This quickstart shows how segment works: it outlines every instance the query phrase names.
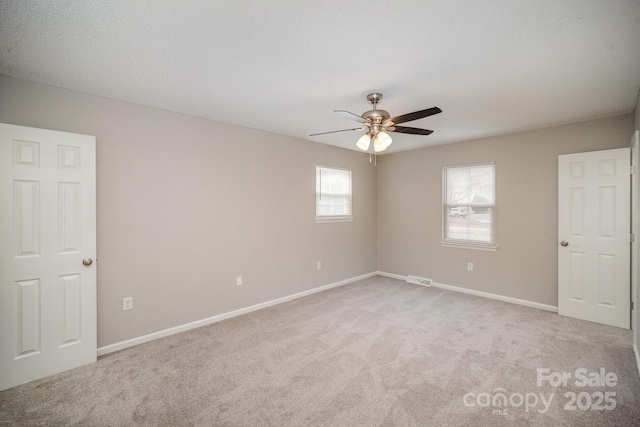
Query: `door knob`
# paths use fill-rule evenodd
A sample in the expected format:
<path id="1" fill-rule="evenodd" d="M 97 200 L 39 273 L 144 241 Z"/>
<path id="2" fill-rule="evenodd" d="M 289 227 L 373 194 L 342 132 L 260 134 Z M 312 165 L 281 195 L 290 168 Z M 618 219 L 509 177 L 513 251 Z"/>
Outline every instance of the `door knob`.
<path id="1" fill-rule="evenodd" d="M 93 262 L 94 261 L 90 258 L 86 258 L 81 262 L 86 266 L 90 266 Z"/>
<path id="2" fill-rule="evenodd" d="M 568 246 L 569 243 L 567 241 L 563 240 L 560 244 L 564 247 Z"/>

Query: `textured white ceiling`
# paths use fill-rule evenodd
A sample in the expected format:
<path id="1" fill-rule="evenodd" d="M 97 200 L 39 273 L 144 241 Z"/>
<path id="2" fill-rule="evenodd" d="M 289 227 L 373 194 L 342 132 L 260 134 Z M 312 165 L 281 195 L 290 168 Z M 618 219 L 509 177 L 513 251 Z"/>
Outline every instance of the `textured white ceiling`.
<path id="1" fill-rule="evenodd" d="M 438 105 L 444 113 L 404 124 L 436 131 L 428 137 L 391 133 L 394 141 L 387 153 L 623 114 L 633 111 L 640 86 L 640 0 L 408 0 L 400 1 L 306 0 L 272 1 L 82 0 L 70 1 L 0 0 L 0 74 L 315 141 L 353 149 L 360 133 L 351 132 L 309 137 L 312 133 L 357 127 L 357 123 L 333 113 L 338 108 L 360 114 L 370 108 L 364 96 L 374 90 L 385 94 L 380 107 L 395 116 Z"/>

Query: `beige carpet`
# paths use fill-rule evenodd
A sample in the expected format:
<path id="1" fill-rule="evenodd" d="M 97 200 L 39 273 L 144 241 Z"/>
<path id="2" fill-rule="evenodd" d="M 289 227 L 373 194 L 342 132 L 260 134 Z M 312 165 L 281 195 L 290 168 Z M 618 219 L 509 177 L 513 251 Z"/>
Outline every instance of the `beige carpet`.
<path id="1" fill-rule="evenodd" d="M 518 425 L 625 426 L 640 425 L 640 383 L 628 331 L 558 316 L 552 313 L 380 277 L 372 278 L 101 357 L 98 363 L 0 392 L 0 425 L 75 425 L 120 426 L 128 425 L 315 426 L 407 426 Z M 552 380 L 568 372 L 567 385 L 551 386 L 547 380 L 537 385 L 537 368 L 546 368 Z M 583 368 L 586 377 L 597 382 L 601 367 L 617 376 L 616 382 L 609 373 L 608 385 L 587 384 L 581 388 Z"/>

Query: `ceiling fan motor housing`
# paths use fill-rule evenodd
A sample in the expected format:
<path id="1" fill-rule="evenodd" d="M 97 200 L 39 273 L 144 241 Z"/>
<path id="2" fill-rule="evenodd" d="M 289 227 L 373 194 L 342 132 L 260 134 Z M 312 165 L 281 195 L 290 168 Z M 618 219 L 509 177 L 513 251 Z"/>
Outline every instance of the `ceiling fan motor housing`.
<path id="1" fill-rule="evenodd" d="M 390 115 L 387 111 L 383 110 L 373 109 L 375 110 L 370 110 L 363 113 L 361 117 L 366 120 L 371 120 L 372 123 L 381 123 L 385 120 L 389 119 Z"/>

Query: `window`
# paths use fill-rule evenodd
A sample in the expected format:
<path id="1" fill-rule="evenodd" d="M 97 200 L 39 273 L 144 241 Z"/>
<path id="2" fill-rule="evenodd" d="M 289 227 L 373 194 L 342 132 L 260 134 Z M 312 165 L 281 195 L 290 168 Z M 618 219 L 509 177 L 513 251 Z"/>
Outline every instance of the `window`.
<path id="1" fill-rule="evenodd" d="M 351 205 L 352 190 L 351 179 L 351 171 L 348 170 L 317 166 L 316 169 L 316 222 L 349 221 L 353 219 Z"/>
<path id="2" fill-rule="evenodd" d="M 443 245 L 448 245 L 472 247 L 495 250 L 496 246 L 495 237 L 495 163 L 485 163 L 472 165 L 443 167 Z"/>

